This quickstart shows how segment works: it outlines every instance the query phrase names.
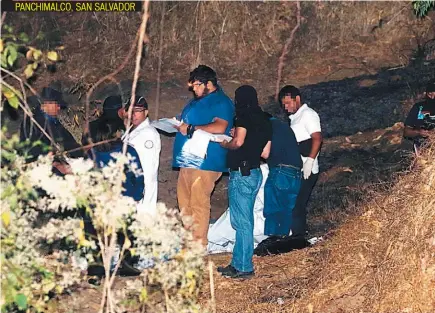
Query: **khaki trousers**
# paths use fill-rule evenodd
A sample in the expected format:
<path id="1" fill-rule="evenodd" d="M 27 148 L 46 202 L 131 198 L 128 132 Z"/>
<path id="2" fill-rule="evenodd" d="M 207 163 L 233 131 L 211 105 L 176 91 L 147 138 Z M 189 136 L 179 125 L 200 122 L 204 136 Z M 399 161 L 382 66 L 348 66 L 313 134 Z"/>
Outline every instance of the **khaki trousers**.
<path id="1" fill-rule="evenodd" d="M 207 244 L 207 237 L 209 224 L 211 204 L 210 202 L 211 194 L 215 186 L 216 181 L 221 177 L 222 173 L 218 172 L 208 171 L 190 168 L 181 168 L 179 174 L 177 188 L 177 193 L 178 203 L 184 224 L 187 229 L 192 229 L 194 239 L 201 241 L 205 247 Z"/>

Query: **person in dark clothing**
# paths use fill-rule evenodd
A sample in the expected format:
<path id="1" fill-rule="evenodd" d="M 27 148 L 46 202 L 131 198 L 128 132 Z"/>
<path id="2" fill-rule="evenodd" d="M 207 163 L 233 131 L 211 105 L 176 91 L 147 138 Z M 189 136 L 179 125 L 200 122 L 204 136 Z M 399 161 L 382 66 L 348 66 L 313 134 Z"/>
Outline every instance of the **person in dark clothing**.
<path id="1" fill-rule="evenodd" d="M 34 123 L 28 116 L 25 116 L 20 128 L 20 142 L 28 140 L 32 143 L 32 147 L 26 151 L 27 161 L 30 162 L 35 161 L 39 156 L 48 154 L 50 149 L 56 154 L 79 148 L 80 146 L 68 130 L 62 125 L 58 119 L 58 115 L 61 109 L 67 108 L 67 103 L 63 100 L 61 92 L 51 87 L 44 87 L 39 98 L 32 97 L 33 109 L 33 116 L 36 121 L 53 140 L 52 142 Z M 53 164 L 54 168 L 61 174 L 66 174 L 68 171 L 68 164 L 60 157 L 55 157 Z M 79 149 L 67 155 L 71 157 L 78 157 L 83 156 L 83 152 Z M 41 142 L 43 145 L 36 143 Z"/>
<path id="2" fill-rule="evenodd" d="M 124 121 L 119 117 L 118 113 L 119 109 L 121 109 L 123 105 L 122 97 L 119 95 L 113 95 L 108 97 L 104 100 L 103 107 L 103 112 L 101 116 L 97 119 L 89 123 L 89 130 L 84 130 L 81 141 L 83 146 L 90 145 L 90 138 L 94 144 L 96 141 L 96 134 L 99 124 L 111 124 L 121 131 L 124 131 L 125 129 Z"/>
<path id="3" fill-rule="evenodd" d="M 96 145 L 93 149 L 93 153 L 95 157 L 94 161 L 98 168 L 106 167 L 111 161 L 115 162 L 115 157 L 111 154 L 116 153 L 122 153 L 123 143 L 121 139 L 118 135 L 120 129 L 118 123 L 109 121 L 105 123 L 97 123 L 93 133 L 93 139 L 96 142 L 106 142 L 102 144 Z M 124 169 L 125 180 L 123 183 L 123 190 L 122 195 L 133 198 L 137 203 L 143 198 L 144 182 L 139 156 L 134 148 L 128 145 L 127 151 L 133 158 L 129 163 L 130 167 L 126 165 Z M 128 252 L 121 261 L 122 262 L 117 274 L 124 276 L 138 275 L 141 272 L 133 268 L 131 264 L 137 262 L 137 258 L 132 257 Z M 84 224 L 84 230 L 87 236 L 96 237 L 96 232 L 92 220 L 86 212 L 82 212 Z M 93 276 L 104 276 L 105 272 L 103 266 L 97 263 L 88 267 L 88 275 Z M 125 237 L 124 232 L 118 232 L 118 247 L 122 247 Z M 129 169 L 134 166 L 141 174 L 137 175 Z M 112 260 L 111 269 L 112 271 L 117 263 Z M 133 241 L 133 236 L 129 233 L 128 237 Z"/>
<path id="4" fill-rule="evenodd" d="M 123 143 L 121 139 L 116 135 L 119 130 L 117 123 L 101 123 L 95 130 L 94 136 L 97 142 L 109 141 L 103 144 L 95 146 L 95 162 L 97 166 L 101 168 L 107 166 L 110 161 L 116 162 L 112 154 L 115 153 L 122 153 Z M 123 195 L 131 197 L 136 201 L 139 201 L 143 198 L 144 184 L 143 174 L 137 176 L 126 167 L 124 173 L 126 178 L 122 188 L 124 188 Z M 127 147 L 127 151 L 134 159 L 130 161 L 130 165 L 134 165 L 142 173 L 142 168 L 139 157 L 135 149 L 128 145 Z"/>
<path id="5" fill-rule="evenodd" d="M 292 223 L 292 211 L 295 205 L 300 188 L 301 182 L 301 174 L 302 162 L 298 146 L 295 135 L 288 123 L 271 116 L 271 121 L 273 133 L 272 137 L 270 154 L 262 156 L 267 159 L 269 173 L 264 188 L 264 207 L 263 214 L 265 218 L 265 227 L 264 234 L 268 236 L 288 236 L 290 232 Z"/>
<path id="6" fill-rule="evenodd" d="M 425 100 L 421 102 L 415 104 L 410 111 L 405 121 L 404 137 L 414 140 L 414 147 L 417 154 L 419 150 L 426 140 L 431 134 L 435 134 L 435 78 L 428 83 L 426 89 L 425 96 Z"/>
<path id="7" fill-rule="evenodd" d="M 272 127 L 268 117 L 264 113 L 259 106 L 256 90 L 251 86 L 245 85 L 238 88 L 235 93 L 235 106 L 236 110 L 234 138 L 229 142 L 225 141 L 221 142 L 222 147 L 229 149 L 227 156 L 227 166 L 230 171 L 230 177 L 228 191 L 229 205 L 231 224 L 236 232 L 236 237 L 231 264 L 225 267 L 219 267 L 218 271 L 225 277 L 237 278 L 247 278 L 254 275 L 254 271 L 252 259 L 254 248 L 253 230 L 254 226 L 254 215 L 253 210 L 256 197 L 262 182 L 262 174 L 260 167 L 261 155 L 269 153 L 272 136 Z"/>

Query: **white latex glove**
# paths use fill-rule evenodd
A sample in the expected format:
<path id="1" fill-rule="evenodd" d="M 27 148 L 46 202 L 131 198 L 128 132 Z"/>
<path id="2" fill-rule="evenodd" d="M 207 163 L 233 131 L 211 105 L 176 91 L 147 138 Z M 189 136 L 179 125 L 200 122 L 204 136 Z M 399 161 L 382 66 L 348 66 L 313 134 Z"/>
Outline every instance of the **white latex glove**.
<path id="1" fill-rule="evenodd" d="M 314 164 L 314 160 L 315 159 L 308 157 L 304 163 L 303 166 L 303 175 L 304 179 L 308 179 L 312 172 L 312 169 Z"/>

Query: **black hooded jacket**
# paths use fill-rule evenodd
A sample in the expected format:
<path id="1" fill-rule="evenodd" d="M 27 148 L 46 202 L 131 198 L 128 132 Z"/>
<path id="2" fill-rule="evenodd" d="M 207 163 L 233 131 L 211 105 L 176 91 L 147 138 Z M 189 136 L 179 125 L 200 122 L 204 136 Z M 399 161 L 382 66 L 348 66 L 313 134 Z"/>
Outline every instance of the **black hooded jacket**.
<path id="1" fill-rule="evenodd" d="M 262 151 L 267 143 L 272 137 L 272 128 L 270 120 L 261 109 L 258 102 L 257 91 L 251 86 L 245 85 L 238 88 L 235 93 L 235 103 L 236 115 L 234 124 L 236 128 L 239 127 L 245 128 L 247 132 L 245 140 L 242 146 L 238 149 L 229 151 L 227 157 L 227 165 L 230 169 L 234 169 L 240 167 L 244 161 L 248 163 L 250 168 L 258 168 L 260 164 Z"/>

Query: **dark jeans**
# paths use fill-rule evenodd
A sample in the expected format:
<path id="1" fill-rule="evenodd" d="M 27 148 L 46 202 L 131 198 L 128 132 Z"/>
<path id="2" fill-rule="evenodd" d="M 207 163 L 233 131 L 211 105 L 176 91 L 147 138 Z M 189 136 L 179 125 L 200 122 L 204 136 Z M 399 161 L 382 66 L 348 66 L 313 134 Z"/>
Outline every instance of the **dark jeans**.
<path id="1" fill-rule="evenodd" d="M 239 171 L 231 171 L 228 190 L 230 219 L 232 227 L 236 233 L 232 259 L 231 264 L 237 271 L 248 272 L 253 271 L 253 264 L 252 260 L 254 248 L 254 238 L 253 234 L 254 224 L 254 203 L 262 182 L 262 171 L 258 169 L 251 169 L 249 176 L 242 176 Z"/>
<path id="2" fill-rule="evenodd" d="M 314 186 L 317 181 L 319 174 L 311 174 L 308 179 L 301 178 L 301 186 L 292 215 L 293 220 L 292 225 L 292 236 L 305 236 L 307 229 L 307 213 L 306 208 L 312 191 Z"/>
<path id="3" fill-rule="evenodd" d="M 301 171 L 295 168 L 283 166 L 271 167 L 264 188 L 264 207 L 263 214 L 265 218 L 265 225 L 264 234 L 269 236 L 276 235 L 289 235 L 292 223 L 292 212 L 295 205 L 301 184 Z"/>

